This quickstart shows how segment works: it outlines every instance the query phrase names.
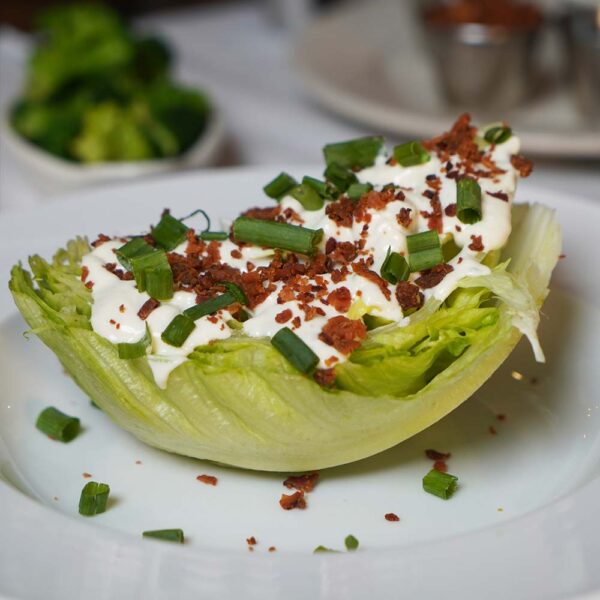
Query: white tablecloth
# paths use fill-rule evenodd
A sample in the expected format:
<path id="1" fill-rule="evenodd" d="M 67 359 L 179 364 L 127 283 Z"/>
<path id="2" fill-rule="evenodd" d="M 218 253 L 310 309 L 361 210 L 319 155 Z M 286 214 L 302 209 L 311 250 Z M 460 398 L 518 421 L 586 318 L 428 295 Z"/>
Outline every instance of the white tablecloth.
<path id="1" fill-rule="evenodd" d="M 177 51 L 179 72 L 181 77 L 208 90 L 222 111 L 228 129 L 230 142 L 226 163 L 260 164 L 319 163 L 320 149 L 325 143 L 371 133 L 359 125 L 348 122 L 322 109 L 306 96 L 295 76 L 291 63 L 293 37 L 290 33 L 274 27 L 267 18 L 266 3 L 204 7 L 159 13 L 141 20 L 139 26 L 165 35 Z M 558 190 L 600 200 L 600 164 L 596 162 L 581 163 L 554 161 L 539 162 L 531 181 Z M 4 144 L 0 142 L 0 209 L 26 209 L 38 203 L 53 200 L 32 182 L 25 169 L 13 159 Z M 4 28 L 0 33 L 0 109 L 4 110 L 10 100 L 19 90 L 29 46 L 28 37 Z"/>

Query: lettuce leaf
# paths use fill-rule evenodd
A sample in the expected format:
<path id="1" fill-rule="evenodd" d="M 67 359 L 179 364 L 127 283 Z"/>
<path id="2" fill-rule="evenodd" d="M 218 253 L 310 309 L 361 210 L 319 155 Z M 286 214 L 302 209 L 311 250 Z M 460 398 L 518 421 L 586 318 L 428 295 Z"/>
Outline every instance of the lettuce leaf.
<path id="1" fill-rule="evenodd" d="M 156 386 L 146 358 L 120 360 L 115 346 L 92 331 L 89 322 L 91 295 L 79 279 L 81 257 L 89 250 L 86 241 L 79 239 L 72 242 L 49 263 L 38 257 L 30 257 L 31 276 L 20 264 L 13 267 L 10 285 L 16 304 L 34 332 L 55 353 L 78 385 L 118 424 L 148 444 L 168 451 L 251 469 L 278 471 L 297 471 L 329 467 L 357 460 L 387 449 L 431 425 L 468 398 L 506 358 L 524 332 L 528 335 L 539 359 L 543 356 L 536 336 L 539 308 L 546 295 L 549 278 L 560 253 L 560 232 L 553 211 L 538 205 L 513 208 L 514 232 L 499 264 L 489 276 L 465 279 L 445 303 L 430 303 L 416 313 L 407 327 L 388 326 L 372 331 L 363 346 L 337 369 L 338 389 L 327 390 L 294 370 L 267 340 L 251 339 L 238 334 L 227 340 L 194 349 L 188 360 L 171 372 L 166 389 Z"/>

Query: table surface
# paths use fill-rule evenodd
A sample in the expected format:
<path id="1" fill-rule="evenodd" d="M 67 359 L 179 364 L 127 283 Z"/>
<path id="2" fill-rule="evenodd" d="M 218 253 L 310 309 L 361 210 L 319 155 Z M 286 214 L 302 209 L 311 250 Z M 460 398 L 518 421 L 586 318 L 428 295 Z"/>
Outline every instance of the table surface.
<path id="1" fill-rule="evenodd" d="M 140 27 L 165 35 L 176 50 L 178 76 L 187 82 L 206 88 L 221 110 L 228 130 L 227 148 L 220 165 L 308 164 L 320 162 L 320 149 L 326 143 L 373 133 L 359 125 L 347 121 L 321 108 L 308 97 L 295 75 L 291 62 L 294 34 L 272 25 L 264 3 L 230 4 L 163 12 L 144 18 L 138 22 Z M 550 188 L 600 201 L 600 161 L 585 161 L 538 160 L 531 181 Z M 24 167 L 14 160 L 0 139 L 0 210 L 27 210 L 38 203 L 52 201 L 52 196 L 32 183 Z M 8 28 L 0 32 L 0 109 L 4 110 L 21 85 L 24 67 L 29 48 L 29 38 Z M 390 138 L 390 143 L 402 141 Z"/>

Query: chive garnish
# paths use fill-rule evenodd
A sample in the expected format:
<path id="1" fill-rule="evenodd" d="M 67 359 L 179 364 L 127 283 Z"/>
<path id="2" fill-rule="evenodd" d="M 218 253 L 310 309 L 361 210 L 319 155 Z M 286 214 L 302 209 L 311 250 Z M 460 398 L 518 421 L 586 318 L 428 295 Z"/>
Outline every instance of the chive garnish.
<path id="1" fill-rule="evenodd" d="M 131 259 L 137 256 L 140 256 L 154 252 L 154 248 L 150 245 L 141 237 L 135 237 L 116 250 L 115 254 L 121 265 L 128 271 L 132 270 Z"/>
<path id="2" fill-rule="evenodd" d="M 308 255 L 315 254 L 323 235 L 323 229 L 314 230 L 286 223 L 241 217 L 233 222 L 233 236 L 235 240 L 252 243 L 256 245 L 281 249 Z"/>
<path id="3" fill-rule="evenodd" d="M 163 250 L 153 249 L 152 251 L 141 254 L 137 254 L 129 259 L 138 290 L 142 292 L 147 291 L 150 296 L 157 300 L 165 300 L 170 299 L 173 295 L 173 285 L 172 272 L 166 254 Z"/>
<path id="4" fill-rule="evenodd" d="M 393 156 L 397 163 L 405 167 L 413 166 L 427 163 L 430 159 L 430 155 L 420 142 L 414 141 L 396 146 L 393 151 Z"/>
<path id="5" fill-rule="evenodd" d="M 317 210 L 323 207 L 324 201 L 323 197 L 309 184 L 304 184 L 304 183 L 295 187 L 290 191 L 290 195 L 294 198 L 307 210 Z"/>
<path id="6" fill-rule="evenodd" d="M 336 163 L 330 163 L 324 171 L 325 178 L 341 193 L 345 192 L 352 184 L 357 182 L 356 175 L 344 167 Z"/>
<path id="7" fill-rule="evenodd" d="M 410 273 L 410 269 L 405 257 L 396 252 L 391 252 L 391 248 L 388 248 L 388 250 L 380 271 L 381 277 L 387 281 L 395 285 L 400 281 L 406 281 Z"/>
<path id="8" fill-rule="evenodd" d="M 233 303 L 240 302 L 239 297 L 240 297 L 229 291 L 218 296 L 209 299 L 193 306 L 185 310 L 183 313 L 188 317 L 194 321 L 225 308 Z M 225 285 L 223 282 L 218 285 Z M 238 291 L 243 294 L 241 290 Z"/>
<path id="9" fill-rule="evenodd" d="M 326 165 L 336 164 L 347 169 L 362 168 L 369 167 L 373 165 L 377 156 L 383 151 L 384 145 L 384 139 L 379 136 L 372 136 L 355 139 L 343 142 L 335 143 L 326 145 L 323 149 Z"/>
<path id="10" fill-rule="evenodd" d="M 348 188 L 346 192 L 349 198 L 354 202 L 359 201 L 363 195 L 373 189 L 372 185 L 368 183 L 352 183 Z"/>
<path id="11" fill-rule="evenodd" d="M 142 339 L 137 342 L 129 343 L 117 343 L 118 356 L 122 359 L 135 359 L 146 355 L 146 351 L 151 342 L 150 330 L 146 324 L 146 330 Z"/>
<path id="12" fill-rule="evenodd" d="M 174 249 L 186 239 L 189 228 L 180 221 L 168 213 L 165 213 L 157 225 L 151 231 L 151 235 L 159 246 L 168 251 Z"/>
<path id="13" fill-rule="evenodd" d="M 36 421 L 36 428 L 53 439 L 62 442 L 68 442 L 74 439 L 78 434 L 80 430 L 80 422 L 79 418 L 70 416 L 53 407 L 46 407 L 39 415 Z"/>
<path id="14" fill-rule="evenodd" d="M 316 191 L 321 197 L 325 198 L 328 194 L 327 185 L 324 181 L 308 176 L 304 176 L 302 180 L 302 184 L 310 187 Z"/>
<path id="15" fill-rule="evenodd" d="M 226 281 L 218 283 L 227 289 L 229 293 L 233 295 L 236 301 L 243 305 L 248 305 L 248 300 L 244 292 L 241 287 L 234 283 L 230 282 L 224 282 Z"/>
<path id="16" fill-rule="evenodd" d="M 353 551 L 359 548 L 359 542 L 356 537 L 350 534 L 345 539 L 345 543 L 346 549 L 349 551 Z"/>
<path id="17" fill-rule="evenodd" d="M 458 479 L 458 477 L 433 469 L 423 478 L 423 489 L 427 492 L 446 500 L 452 496 L 456 490 Z"/>
<path id="18" fill-rule="evenodd" d="M 425 270 L 433 267 L 443 262 L 443 256 L 438 233 L 433 230 L 427 231 L 407 236 L 406 241 L 409 254 L 409 264 L 411 272 L 415 272 Z"/>
<path id="19" fill-rule="evenodd" d="M 319 362 L 319 357 L 312 351 L 310 347 L 301 340 L 291 329 L 284 327 L 277 332 L 271 339 L 272 344 L 294 367 L 303 373 L 307 374 L 313 371 Z"/>
<path id="20" fill-rule="evenodd" d="M 208 231 L 204 231 L 199 234 L 199 238 L 204 241 L 224 241 L 229 237 L 227 232 L 218 231 L 212 232 Z"/>
<path id="21" fill-rule="evenodd" d="M 278 200 L 287 194 L 291 190 L 298 185 L 295 179 L 287 173 L 281 172 L 278 176 L 263 187 L 265 194 L 271 198 Z"/>
<path id="22" fill-rule="evenodd" d="M 512 135 L 512 131 L 510 127 L 504 126 L 494 126 L 486 130 L 484 136 L 485 141 L 491 144 L 501 144 L 508 140 Z"/>
<path id="23" fill-rule="evenodd" d="M 108 484 L 94 482 L 92 481 L 87 483 L 82 490 L 79 503 L 79 513 L 84 516 L 91 516 L 105 512 L 110 491 L 110 488 Z"/>
<path id="24" fill-rule="evenodd" d="M 456 181 L 457 201 L 456 213 L 459 220 L 466 224 L 472 224 L 480 221 L 482 217 L 481 196 L 481 189 L 477 181 L 468 177 L 462 177 Z"/>
<path id="25" fill-rule="evenodd" d="M 182 529 L 166 529 L 162 530 L 156 530 L 144 531 L 142 535 L 145 537 L 153 538 L 182 544 L 184 543 L 184 534 Z"/>
<path id="26" fill-rule="evenodd" d="M 181 347 L 185 341 L 196 327 L 194 321 L 188 316 L 184 314 L 176 315 L 162 333 L 160 338 L 166 343 L 175 347 Z"/>

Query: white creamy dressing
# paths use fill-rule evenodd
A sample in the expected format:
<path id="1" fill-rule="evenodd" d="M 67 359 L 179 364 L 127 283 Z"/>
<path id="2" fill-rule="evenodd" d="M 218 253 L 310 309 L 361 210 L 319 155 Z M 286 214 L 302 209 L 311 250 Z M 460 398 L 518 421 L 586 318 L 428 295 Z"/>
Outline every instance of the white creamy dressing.
<path id="1" fill-rule="evenodd" d="M 461 250 L 449 263 L 454 268 L 434 287 L 422 290 L 425 300 L 432 298 L 442 302 L 455 289 L 462 278 L 489 274 L 491 269 L 479 262 L 482 253 L 468 248 L 475 236 L 480 236 L 486 253 L 504 245 L 511 231 L 511 207 L 516 184 L 516 173 L 509 158 L 519 151 L 520 141 L 513 135 L 507 142 L 496 146 L 490 155 L 495 164 L 507 172 L 496 176 L 477 179 L 482 191 L 482 220 L 473 224 L 465 224 L 443 212 L 446 207 L 456 202 L 456 181 L 445 177 L 443 165 L 434 154 L 426 164 L 413 167 L 386 164 L 386 156 L 379 156 L 374 165 L 356 173 L 359 182 L 372 184 L 377 192 L 390 183 L 401 187 L 406 198 L 390 202 L 381 210 L 369 209 L 370 219 L 367 234 L 363 232 L 364 223 L 355 221 L 351 227 L 343 227 L 328 217 L 324 208 L 307 212 L 295 198 L 288 196 L 281 201 L 282 210 L 292 209 L 308 229 L 324 229 L 322 247 L 331 236 L 338 242 L 355 242 L 363 238 L 365 251 L 373 258 L 372 270 L 378 274 L 388 249 L 407 255 L 406 236 L 428 230 L 428 219 L 420 214 L 431 211 L 430 199 L 422 194 L 428 188 L 426 175 L 437 175 L 441 183 L 438 196 L 442 205 L 443 240 L 450 233 Z M 122 239 L 101 243 L 82 259 L 82 264 L 88 271 L 87 282 L 93 282 L 92 293 L 93 300 L 91 323 L 94 331 L 114 343 L 132 343 L 142 339 L 148 326 L 152 341 L 148 354 L 149 363 L 158 386 L 165 387 L 170 372 L 185 361 L 194 348 L 231 337 L 233 330 L 226 324 L 232 317 L 226 310 L 197 320 L 195 329 L 179 349 L 162 342 L 161 335 L 173 318 L 196 303 L 196 293 L 177 290 L 171 300 L 164 301 L 143 320 L 137 313 L 149 298 L 148 294 L 138 292 L 134 281 L 122 280 L 104 267 L 108 263 L 118 263 L 114 251 L 124 243 Z M 272 337 L 283 327 L 290 327 L 319 357 L 319 368 L 328 368 L 348 358 L 319 338 L 325 324 L 333 317 L 347 314 L 316 298 L 310 305 L 319 307 L 324 313 L 308 320 L 297 299 L 278 304 L 278 295 L 284 285 L 279 281 L 266 299 L 252 310 L 246 309 L 250 316 L 243 324 L 243 333 L 250 337 Z M 394 321 L 401 326 L 408 323 L 394 293 L 395 286 L 390 285 L 391 296 L 388 300 L 377 284 L 351 271 L 344 280 L 334 284 L 329 274 L 322 275 L 328 293 L 340 287 L 349 289 L 354 307 L 358 304 L 370 314 Z M 269 264 L 273 256 L 273 250 L 247 245 L 239 246 L 229 240 L 218 242 L 221 260 L 243 272 Z M 401 208 L 410 208 L 412 220 L 407 229 L 396 218 Z M 288 308 L 293 316 L 284 323 L 277 322 L 276 317 Z M 508 202 L 489 196 L 486 192 L 502 192 L 508 196 Z M 185 256 L 188 242 L 184 242 L 173 251 Z M 413 273 L 409 281 L 414 281 L 420 274 Z M 293 216 L 288 222 L 298 223 Z"/>

